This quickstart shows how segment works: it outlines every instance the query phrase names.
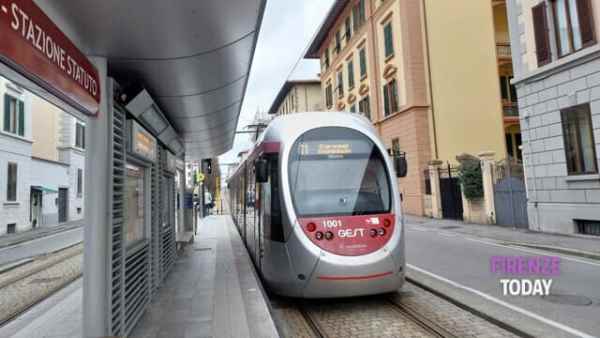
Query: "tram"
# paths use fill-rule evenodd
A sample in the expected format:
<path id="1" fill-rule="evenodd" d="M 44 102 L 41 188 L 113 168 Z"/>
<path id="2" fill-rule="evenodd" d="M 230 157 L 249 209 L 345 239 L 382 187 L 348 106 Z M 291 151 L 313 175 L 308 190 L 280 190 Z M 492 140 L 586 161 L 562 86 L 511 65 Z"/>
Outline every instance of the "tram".
<path id="1" fill-rule="evenodd" d="M 326 298 L 359 296 L 391 292 L 400 289 L 404 281 L 405 267 L 404 231 L 400 197 L 396 178 L 406 176 L 407 167 L 405 157 L 400 154 L 388 154 L 370 121 L 357 114 L 334 112 L 312 112 L 286 115 L 273 120 L 228 179 L 229 199 L 234 222 L 267 288 L 278 295 L 302 298 Z"/>

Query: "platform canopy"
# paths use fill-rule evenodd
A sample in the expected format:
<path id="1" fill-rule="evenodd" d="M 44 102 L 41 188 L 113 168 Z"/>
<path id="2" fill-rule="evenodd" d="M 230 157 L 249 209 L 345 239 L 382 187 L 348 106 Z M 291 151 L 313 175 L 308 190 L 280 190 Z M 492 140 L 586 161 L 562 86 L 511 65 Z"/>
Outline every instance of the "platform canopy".
<path id="1" fill-rule="evenodd" d="M 206 158 L 221 154 L 231 149 L 246 87 L 266 0 L 103 0 L 49 1 L 35 0 L 41 7 L 48 8 L 50 13 L 58 13 L 69 20 L 77 39 L 84 42 L 83 51 L 90 56 L 102 56 L 107 58 L 110 73 L 116 76 L 135 78 L 139 80 L 183 139 L 187 160 Z"/>

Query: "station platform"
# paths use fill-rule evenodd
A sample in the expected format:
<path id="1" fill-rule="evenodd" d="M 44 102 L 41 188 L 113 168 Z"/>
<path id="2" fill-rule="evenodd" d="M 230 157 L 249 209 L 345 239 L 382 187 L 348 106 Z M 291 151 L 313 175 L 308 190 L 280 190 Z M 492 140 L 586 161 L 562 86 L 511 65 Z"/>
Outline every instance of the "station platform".
<path id="1" fill-rule="evenodd" d="M 157 338 L 162 337 L 176 338 L 209 337 L 279 337 L 271 316 L 266 298 L 249 256 L 229 216 L 210 216 L 200 221 L 194 243 L 181 250 L 175 265 L 163 285 L 156 293 L 154 299 L 129 337 Z M 25 337 L 29 338 L 44 337 L 82 337 L 82 281 L 78 280 L 31 309 L 0 329 L 0 337 Z"/>

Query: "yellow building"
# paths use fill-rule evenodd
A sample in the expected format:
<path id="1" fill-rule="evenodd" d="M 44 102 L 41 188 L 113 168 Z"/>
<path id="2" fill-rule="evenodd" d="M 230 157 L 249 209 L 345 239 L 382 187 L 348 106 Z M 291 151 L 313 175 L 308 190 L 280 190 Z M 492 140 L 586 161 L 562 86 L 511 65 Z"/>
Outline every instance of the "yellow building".
<path id="1" fill-rule="evenodd" d="M 506 77 L 512 75 L 509 59 L 498 54 L 506 51 L 496 46 L 508 43 L 505 5 L 503 1 L 375 0 L 336 1 L 308 50 L 306 57 L 321 59 L 321 80 L 327 111 L 358 111 L 371 119 L 390 151 L 405 152 L 409 163 L 408 177 L 399 179 L 405 210 L 413 214 L 425 214 L 427 188 L 425 171 L 433 159 L 456 164 L 456 156 L 465 153 L 476 155 L 482 152 L 494 151 L 497 159 L 504 159 L 507 154 L 500 76 L 500 69 L 506 69 Z"/>
<path id="2" fill-rule="evenodd" d="M 320 79 L 313 79 L 311 80 L 294 80 L 286 81 L 280 90 L 268 112 L 271 115 L 282 115 L 300 112 L 323 111 L 324 107 Z"/>

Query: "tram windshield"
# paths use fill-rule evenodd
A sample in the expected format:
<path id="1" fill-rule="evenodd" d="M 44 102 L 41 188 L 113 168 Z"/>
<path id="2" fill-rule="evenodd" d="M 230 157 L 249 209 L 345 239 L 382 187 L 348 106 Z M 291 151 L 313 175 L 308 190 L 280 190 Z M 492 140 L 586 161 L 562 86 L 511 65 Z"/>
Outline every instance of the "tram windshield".
<path id="1" fill-rule="evenodd" d="M 384 158 L 380 151 L 370 139 L 361 133 L 351 129 L 338 127 L 327 127 L 312 130 L 304 134 L 297 140 L 292 149 L 289 161 L 289 179 L 293 201 L 297 215 L 301 217 L 339 215 L 339 216 L 376 214 L 389 212 L 391 203 L 391 190 Z"/>

